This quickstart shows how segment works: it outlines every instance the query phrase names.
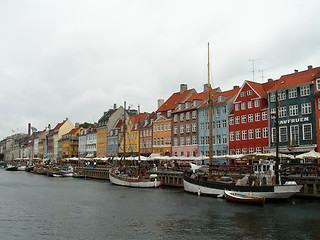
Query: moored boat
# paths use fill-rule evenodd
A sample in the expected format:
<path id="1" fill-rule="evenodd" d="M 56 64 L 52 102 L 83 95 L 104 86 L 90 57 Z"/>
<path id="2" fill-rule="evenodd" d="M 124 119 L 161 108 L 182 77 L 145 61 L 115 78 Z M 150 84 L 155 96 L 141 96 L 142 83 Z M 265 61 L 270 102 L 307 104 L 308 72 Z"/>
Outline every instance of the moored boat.
<path id="1" fill-rule="evenodd" d="M 156 188 L 160 186 L 162 182 L 157 179 L 157 174 L 147 174 L 149 173 L 143 174 L 133 175 L 128 172 L 129 171 L 125 172 L 119 171 L 119 168 L 111 168 L 109 172 L 109 178 L 111 182 L 112 183 L 116 185 L 132 187 L 145 188 Z"/>
<path id="2" fill-rule="evenodd" d="M 262 204 L 262 206 L 265 202 L 265 198 L 263 197 L 259 197 L 252 194 L 247 195 L 233 191 L 224 191 L 224 197 L 228 200 L 234 202 L 252 204 Z"/>
<path id="3" fill-rule="evenodd" d="M 17 166 L 9 165 L 4 169 L 7 171 L 18 171 L 18 167 Z"/>

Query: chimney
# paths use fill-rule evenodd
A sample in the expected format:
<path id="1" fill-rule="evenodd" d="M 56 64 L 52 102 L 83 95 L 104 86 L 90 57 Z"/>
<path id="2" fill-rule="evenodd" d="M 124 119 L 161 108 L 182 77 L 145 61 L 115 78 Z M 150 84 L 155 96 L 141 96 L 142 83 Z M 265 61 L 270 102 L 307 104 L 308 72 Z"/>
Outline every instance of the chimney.
<path id="1" fill-rule="evenodd" d="M 30 137 L 31 133 L 31 123 L 28 123 L 28 134 Z"/>
<path id="2" fill-rule="evenodd" d="M 138 103 L 138 114 L 140 114 L 140 105 Z"/>
<path id="3" fill-rule="evenodd" d="M 118 108 L 117 107 L 116 103 L 114 103 L 114 108 L 113 106 L 114 110 Z"/>
<path id="4" fill-rule="evenodd" d="M 295 68 L 294 73 L 298 73 L 298 70 L 296 69 Z"/>
<path id="5" fill-rule="evenodd" d="M 185 93 L 183 92 L 187 91 L 188 87 L 187 88 L 187 84 L 180 84 L 180 94 Z"/>
<path id="6" fill-rule="evenodd" d="M 206 84 L 208 83 L 204 84 L 203 88 L 203 92 L 208 92 L 208 84 Z"/>
<path id="7" fill-rule="evenodd" d="M 48 124 L 48 130 L 51 130 L 51 126 L 52 125 Z"/>
<path id="8" fill-rule="evenodd" d="M 274 80 L 271 78 L 270 78 L 266 81 L 271 82 Z"/>
<path id="9" fill-rule="evenodd" d="M 159 108 L 163 105 L 164 101 L 164 99 L 158 99 L 158 108 Z"/>
<path id="10" fill-rule="evenodd" d="M 233 86 L 234 91 L 235 89 L 239 89 L 240 87 L 238 85 L 234 85 L 236 86 Z"/>
<path id="11" fill-rule="evenodd" d="M 79 128 L 79 123 L 75 123 L 75 128 Z"/>
<path id="12" fill-rule="evenodd" d="M 313 68 L 312 65 L 309 65 L 308 67 L 308 71 L 309 70 Z"/>

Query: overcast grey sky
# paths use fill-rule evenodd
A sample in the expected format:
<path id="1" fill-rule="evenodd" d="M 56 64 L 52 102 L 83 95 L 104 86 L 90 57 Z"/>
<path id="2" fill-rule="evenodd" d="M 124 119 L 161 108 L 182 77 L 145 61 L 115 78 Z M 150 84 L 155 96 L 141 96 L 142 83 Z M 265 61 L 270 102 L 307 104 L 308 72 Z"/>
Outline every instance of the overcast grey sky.
<path id="1" fill-rule="evenodd" d="M 72 122 L 96 122 L 115 102 L 119 107 L 125 101 L 134 108 L 141 104 L 141 111 L 156 111 L 158 98 L 166 99 L 174 92 L 178 91 L 180 83 L 184 83 L 200 92 L 206 82 L 207 42 L 211 43 L 211 73 L 213 85 L 227 91 L 234 85 L 242 85 L 244 80 L 252 80 L 252 62 L 248 59 L 255 59 L 255 82 L 262 82 L 262 69 L 265 81 L 268 77 L 276 79 L 285 74 L 292 73 L 294 69 L 305 70 L 308 65 L 320 66 L 320 34 L 319 30 L 320 18 L 320 0 L 238 0 L 232 1 L 198 0 L 42 0 L 0 0 L 0 111 L 0 140 L 16 132 L 27 132 L 27 126 L 29 122 L 39 130 L 43 130 L 49 123 L 53 126 L 68 117 Z"/>

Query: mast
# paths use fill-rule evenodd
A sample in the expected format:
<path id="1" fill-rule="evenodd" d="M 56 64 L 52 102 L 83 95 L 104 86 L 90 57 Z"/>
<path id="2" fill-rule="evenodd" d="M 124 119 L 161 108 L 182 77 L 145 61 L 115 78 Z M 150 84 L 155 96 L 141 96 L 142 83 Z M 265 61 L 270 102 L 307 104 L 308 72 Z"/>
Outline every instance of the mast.
<path id="1" fill-rule="evenodd" d="M 278 93 L 277 88 L 275 92 L 276 102 L 276 107 L 275 120 L 276 138 L 276 153 L 275 164 L 275 168 L 276 184 L 280 184 L 279 177 L 279 108 L 278 110 L 279 106 Z"/>
<path id="2" fill-rule="evenodd" d="M 212 127 L 213 119 L 213 110 L 211 92 L 210 73 L 210 53 L 209 42 L 208 44 L 208 65 L 207 63 L 208 71 L 208 95 L 209 117 L 209 173 L 208 178 L 211 179 L 212 177 L 212 162 L 213 144 L 213 125 Z"/>
<path id="3" fill-rule="evenodd" d="M 124 121 L 123 119 L 124 125 L 124 134 L 123 132 L 124 136 L 123 138 L 124 140 L 124 147 L 123 154 L 123 158 L 125 161 L 126 153 L 126 101 L 124 101 Z"/>

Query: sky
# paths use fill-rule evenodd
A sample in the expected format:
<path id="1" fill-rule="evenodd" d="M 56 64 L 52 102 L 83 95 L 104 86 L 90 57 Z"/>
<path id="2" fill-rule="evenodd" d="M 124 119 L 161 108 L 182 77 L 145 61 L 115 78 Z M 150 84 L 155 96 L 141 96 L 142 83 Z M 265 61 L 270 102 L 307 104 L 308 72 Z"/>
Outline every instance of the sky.
<path id="1" fill-rule="evenodd" d="M 27 133 L 28 123 L 39 130 L 43 130 L 49 123 L 53 126 L 67 118 L 73 123 L 97 122 L 102 115 L 116 103 L 118 107 L 126 101 L 128 106 L 137 109 L 139 104 L 141 112 L 150 112 L 158 110 L 157 99 L 167 99 L 173 93 L 179 91 L 180 84 L 184 83 L 200 92 L 207 81 L 207 44 L 210 43 L 210 74 L 213 87 L 220 87 L 222 91 L 230 90 L 235 85 L 241 86 L 245 80 L 264 82 L 269 78 L 278 79 L 282 75 L 304 70 L 310 65 L 316 67 L 320 66 L 320 11 L 320 0 L 225 0 L 56 0 L 0 0 L 0 122 L 0 140 L 17 133 Z"/>

